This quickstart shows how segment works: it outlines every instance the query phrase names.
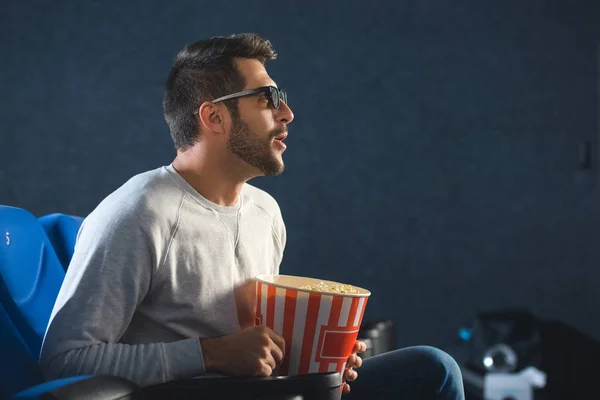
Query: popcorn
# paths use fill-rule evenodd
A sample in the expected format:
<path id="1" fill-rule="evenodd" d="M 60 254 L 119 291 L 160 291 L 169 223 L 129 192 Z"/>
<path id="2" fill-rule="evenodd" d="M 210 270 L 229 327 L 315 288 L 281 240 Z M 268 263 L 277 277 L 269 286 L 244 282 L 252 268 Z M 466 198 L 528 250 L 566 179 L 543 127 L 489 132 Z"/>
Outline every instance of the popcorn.
<path id="1" fill-rule="evenodd" d="M 301 289 L 319 291 L 324 292 L 344 294 L 355 294 L 359 293 L 357 289 L 350 285 L 344 284 L 330 284 L 322 281 L 317 284 L 310 284 L 299 287 Z"/>

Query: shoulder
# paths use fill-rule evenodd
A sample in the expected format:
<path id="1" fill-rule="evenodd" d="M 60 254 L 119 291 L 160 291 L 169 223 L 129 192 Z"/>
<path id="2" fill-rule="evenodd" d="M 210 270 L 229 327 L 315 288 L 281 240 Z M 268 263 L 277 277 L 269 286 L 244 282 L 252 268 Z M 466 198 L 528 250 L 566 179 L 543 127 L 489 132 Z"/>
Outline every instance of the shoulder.
<path id="1" fill-rule="evenodd" d="M 134 176 L 105 198 L 86 219 L 86 225 L 105 226 L 112 229 L 118 227 L 125 230 L 133 230 L 141 228 L 145 230 L 156 228 L 168 227 L 172 221 L 176 220 L 179 207 L 184 195 L 165 168 L 160 168 L 139 174 Z"/>

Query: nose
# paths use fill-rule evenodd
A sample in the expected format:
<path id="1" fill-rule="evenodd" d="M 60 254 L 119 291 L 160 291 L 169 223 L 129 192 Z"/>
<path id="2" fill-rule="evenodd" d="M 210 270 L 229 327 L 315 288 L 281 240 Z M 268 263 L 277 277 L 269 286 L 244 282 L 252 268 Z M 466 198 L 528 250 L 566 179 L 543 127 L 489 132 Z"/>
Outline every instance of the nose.
<path id="1" fill-rule="evenodd" d="M 291 109 L 285 102 L 281 101 L 278 109 L 277 110 L 277 119 L 282 123 L 286 124 L 286 125 L 292 122 L 294 118 L 294 115 Z"/>

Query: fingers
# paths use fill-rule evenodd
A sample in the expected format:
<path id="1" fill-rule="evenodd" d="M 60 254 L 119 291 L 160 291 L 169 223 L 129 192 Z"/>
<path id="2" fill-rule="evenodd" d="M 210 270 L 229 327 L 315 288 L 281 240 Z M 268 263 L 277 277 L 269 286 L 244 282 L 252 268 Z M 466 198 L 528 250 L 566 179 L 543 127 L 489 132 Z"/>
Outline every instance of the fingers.
<path id="1" fill-rule="evenodd" d="M 348 384 L 344 382 L 343 385 L 343 394 L 347 394 L 350 393 L 350 389 L 351 391 L 349 384 Z"/>
<path id="2" fill-rule="evenodd" d="M 350 393 L 350 385 L 346 382 L 351 382 L 355 381 L 358 377 L 358 373 L 352 369 L 351 368 L 347 368 L 344 372 L 343 393 L 343 394 L 347 394 Z"/>
<path id="3" fill-rule="evenodd" d="M 264 330 L 268 337 L 270 352 L 272 357 L 277 364 L 281 362 L 285 355 L 285 341 L 283 337 L 267 327 L 264 327 Z"/>
<path id="4" fill-rule="evenodd" d="M 272 330 L 268 328 L 265 329 L 267 329 L 266 333 L 267 332 L 270 338 L 274 343 L 281 351 L 282 355 L 279 361 L 285 357 L 285 341 L 283 337 Z"/>
<path id="5" fill-rule="evenodd" d="M 358 340 L 357 340 L 354 345 L 354 347 L 352 353 L 362 353 L 366 351 L 367 347 L 365 342 Z"/>
<path id="6" fill-rule="evenodd" d="M 284 351 L 280 348 L 279 348 L 277 344 L 273 343 L 270 347 L 271 347 L 271 357 L 274 361 L 277 365 L 278 364 L 283 360 L 284 356 Z"/>
<path id="7" fill-rule="evenodd" d="M 362 362 L 363 362 L 361 357 L 355 354 L 352 354 L 348 359 L 346 368 L 359 368 L 362 366 Z"/>
<path id="8" fill-rule="evenodd" d="M 258 374 L 256 375 L 261 376 L 271 376 L 272 373 L 274 368 L 271 363 L 267 362 L 269 361 L 265 361 L 261 363 L 261 368 Z"/>
<path id="9" fill-rule="evenodd" d="M 344 372 L 344 379 L 347 381 L 352 382 L 356 380 L 358 376 L 358 373 L 354 370 L 350 369 L 346 369 Z"/>
<path id="10" fill-rule="evenodd" d="M 259 362 L 261 363 L 261 367 L 258 374 L 260 376 L 271 376 L 277 364 L 275 360 L 270 353 L 267 353 Z"/>

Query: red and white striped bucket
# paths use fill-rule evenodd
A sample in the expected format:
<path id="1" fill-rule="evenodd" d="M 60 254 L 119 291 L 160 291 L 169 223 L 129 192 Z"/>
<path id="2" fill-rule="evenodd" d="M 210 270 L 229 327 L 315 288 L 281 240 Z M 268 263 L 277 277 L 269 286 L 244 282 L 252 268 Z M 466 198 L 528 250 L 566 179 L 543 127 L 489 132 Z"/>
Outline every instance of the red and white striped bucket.
<path id="1" fill-rule="evenodd" d="M 321 372 L 336 371 L 342 374 L 357 338 L 370 291 L 353 286 L 359 292 L 355 294 L 344 294 L 324 292 L 300 288 L 306 285 L 314 285 L 322 282 L 333 285 L 340 285 L 340 283 L 310 278 L 281 275 L 263 275 L 256 278 L 256 307 L 257 325 L 265 325 L 284 337 L 286 345 L 285 357 L 273 374 L 283 376 Z"/>

